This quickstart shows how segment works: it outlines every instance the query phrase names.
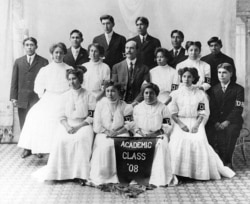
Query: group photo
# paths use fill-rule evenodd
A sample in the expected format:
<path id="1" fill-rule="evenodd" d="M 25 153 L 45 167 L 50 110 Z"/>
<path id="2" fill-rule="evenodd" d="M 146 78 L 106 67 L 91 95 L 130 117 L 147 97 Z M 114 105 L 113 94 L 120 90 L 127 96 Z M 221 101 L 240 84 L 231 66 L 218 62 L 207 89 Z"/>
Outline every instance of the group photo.
<path id="1" fill-rule="evenodd" d="M 1 16 L 5 32 L 0 32 L 1 45 L 5 48 L 0 61 L 2 71 L 0 91 L 0 166 L 0 203 L 7 203 L 248 203 L 250 199 L 250 181 L 249 150 L 250 139 L 248 106 L 249 96 L 248 72 L 250 49 L 247 15 L 246 11 L 250 11 L 250 5 L 240 0 L 236 2 L 232 0 L 206 1 L 201 3 L 197 0 L 178 1 L 126 0 L 82 1 L 78 0 L 48 1 L 11 0 L 1 3 L 2 8 L 8 9 Z"/>

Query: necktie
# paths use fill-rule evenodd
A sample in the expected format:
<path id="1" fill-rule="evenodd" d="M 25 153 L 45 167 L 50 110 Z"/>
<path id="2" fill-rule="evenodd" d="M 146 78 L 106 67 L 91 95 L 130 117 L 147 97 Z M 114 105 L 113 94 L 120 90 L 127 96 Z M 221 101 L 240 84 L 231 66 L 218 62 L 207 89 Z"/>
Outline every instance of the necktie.
<path id="1" fill-rule="evenodd" d="M 144 35 L 142 38 L 142 44 L 144 44 L 146 40 L 146 37 Z"/>
<path id="2" fill-rule="evenodd" d="M 222 90 L 225 94 L 226 88 L 225 86 L 222 86 Z"/>
<path id="3" fill-rule="evenodd" d="M 177 57 L 178 53 L 178 50 L 175 50 L 174 55 L 174 57 Z"/>
<path id="4" fill-rule="evenodd" d="M 28 57 L 28 62 L 30 66 L 31 64 L 31 57 Z"/>
<path id="5" fill-rule="evenodd" d="M 75 61 L 79 53 L 79 50 L 75 50 L 74 55 L 74 56 Z"/>
<path id="6" fill-rule="evenodd" d="M 129 77 L 131 81 L 133 78 L 133 64 L 134 63 L 130 62 L 129 73 Z"/>

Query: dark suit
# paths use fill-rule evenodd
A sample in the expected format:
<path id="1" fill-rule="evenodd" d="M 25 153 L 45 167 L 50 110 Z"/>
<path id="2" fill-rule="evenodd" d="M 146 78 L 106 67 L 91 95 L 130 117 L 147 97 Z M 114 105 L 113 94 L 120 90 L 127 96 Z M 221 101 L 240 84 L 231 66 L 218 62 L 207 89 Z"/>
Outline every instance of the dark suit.
<path id="1" fill-rule="evenodd" d="M 144 81 L 145 80 L 149 82 L 149 70 L 147 66 L 139 62 L 139 60 L 136 60 L 136 62 L 134 66 L 134 72 L 133 77 L 131 80 L 129 77 L 128 67 L 127 62 L 128 61 L 124 60 L 123 61 L 113 66 L 112 73 L 112 80 L 116 83 L 120 83 L 123 87 L 125 92 L 123 96 L 123 100 L 124 100 L 128 103 L 132 103 L 140 93 L 141 86 Z"/>
<path id="2" fill-rule="evenodd" d="M 93 39 L 93 43 L 97 43 L 104 47 L 105 53 L 105 57 L 104 62 L 109 65 L 110 68 L 112 68 L 114 64 L 115 64 L 123 60 L 124 59 L 123 54 L 125 51 L 126 38 L 125 37 L 114 32 L 113 33 L 112 37 L 108 46 L 105 36 L 105 34 L 102 34 L 98 36 Z"/>
<path id="3" fill-rule="evenodd" d="M 16 59 L 15 63 L 14 64 L 11 83 L 10 98 L 10 99 L 14 99 L 17 100 L 17 104 L 20 124 L 20 125 L 22 129 L 25 119 L 26 115 L 29 109 L 39 100 L 38 96 L 34 91 L 34 82 L 37 75 L 40 69 L 48 64 L 48 60 L 36 54 L 33 61 L 31 65 L 27 62 L 27 57 L 26 55 L 20 58 Z"/>
<path id="4" fill-rule="evenodd" d="M 226 62 L 232 65 L 233 67 L 233 75 L 231 79 L 231 81 L 236 81 L 236 71 L 235 67 L 234 60 L 228 56 L 220 52 L 221 53 L 216 54 L 216 55 L 211 53 L 201 58 L 201 60 L 206 62 L 210 65 L 211 69 L 211 87 L 219 83 L 217 71 L 217 66 L 222 63 L 226 63 Z"/>
<path id="5" fill-rule="evenodd" d="M 207 135 L 209 143 L 216 149 L 217 148 L 219 155 L 225 164 L 227 163 L 231 163 L 231 160 L 235 145 L 241 129 L 242 128 L 243 120 L 242 116 L 244 99 L 244 88 L 236 83 L 231 82 L 228 86 L 225 93 L 223 91 L 220 83 L 211 88 L 210 95 L 210 112 L 211 112 L 209 120 L 206 126 Z M 216 130 L 215 125 L 217 122 L 220 123 L 225 121 L 229 121 L 230 123 L 226 129 L 222 130 Z"/>
<path id="6" fill-rule="evenodd" d="M 79 51 L 79 53 L 76 59 L 77 60 L 75 60 L 71 50 L 71 48 L 67 49 L 67 53 L 64 58 L 63 61 L 70 66 L 73 66 L 71 67 L 76 68 L 78 64 L 79 65 L 83 65 L 81 64 L 85 63 L 89 61 L 88 53 L 87 50 L 81 47 Z"/>
<path id="7" fill-rule="evenodd" d="M 173 48 L 171 51 L 170 49 L 170 52 L 172 59 L 169 63 L 169 65 L 173 67 L 174 68 L 176 68 L 176 65 L 181 62 L 187 59 L 189 57 L 185 55 L 185 50 L 182 46 L 181 49 L 177 56 L 174 56 L 174 52 Z"/>
<path id="8" fill-rule="evenodd" d="M 136 42 L 138 46 L 138 56 L 137 54 L 138 59 L 140 59 L 142 63 L 149 67 L 149 69 L 153 68 L 153 67 L 157 66 L 157 64 L 155 60 L 154 51 L 155 53 L 156 48 L 161 47 L 161 45 L 160 41 L 156 38 L 153 37 L 149 35 L 147 35 L 146 41 L 142 44 L 140 36 L 139 35 L 129 39 Z"/>

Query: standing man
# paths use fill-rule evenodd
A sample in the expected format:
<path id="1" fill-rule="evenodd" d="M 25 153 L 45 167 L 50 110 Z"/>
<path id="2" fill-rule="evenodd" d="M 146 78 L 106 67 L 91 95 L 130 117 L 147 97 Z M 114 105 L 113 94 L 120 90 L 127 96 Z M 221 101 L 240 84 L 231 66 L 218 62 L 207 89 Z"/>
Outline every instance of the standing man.
<path id="1" fill-rule="evenodd" d="M 233 71 L 232 81 L 236 82 L 236 71 L 234 61 L 233 59 L 226 55 L 221 52 L 222 44 L 222 40 L 217 37 L 213 37 L 209 39 L 207 43 L 210 49 L 211 53 L 201 58 L 201 60 L 206 62 L 210 65 L 211 69 L 211 87 L 212 87 L 218 83 L 219 83 L 219 81 L 217 73 L 217 68 L 219 64 L 227 62 L 228 63 L 232 65 Z"/>
<path id="2" fill-rule="evenodd" d="M 10 100 L 12 101 L 14 106 L 18 107 L 18 112 L 19 118 L 20 126 L 21 130 L 25 121 L 26 116 L 30 108 L 39 100 L 38 95 L 34 91 L 34 82 L 37 75 L 40 69 L 48 64 L 48 60 L 36 54 L 37 45 L 37 41 L 34 37 L 29 37 L 23 40 L 23 44 L 26 55 L 20 58 L 16 59 L 13 68 L 11 84 L 10 96 Z"/>
<path id="3" fill-rule="evenodd" d="M 182 46 L 182 44 L 184 40 L 184 35 L 182 31 L 177 30 L 173 30 L 171 33 L 171 41 L 173 48 L 174 49 L 170 50 L 170 53 L 172 57 L 172 62 L 171 60 L 170 65 L 174 68 L 176 68 L 176 65 L 181 62 L 188 58 L 187 57 L 185 54 L 185 50 Z"/>
<path id="4" fill-rule="evenodd" d="M 137 57 L 137 46 L 136 42 L 132 40 L 128 40 L 125 46 L 125 49 L 126 59 L 119 63 L 113 66 L 112 73 L 112 80 L 116 83 L 120 83 L 123 87 L 124 91 L 123 100 L 124 100 L 128 103 L 137 103 L 136 99 L 139 95 L 142 83 L 145 81 L 149 82 L 149 70 L 147 66 L 141 63 Z"/>
<path id="5" fill-rule="evenodd" d="M 236 142 L 241 130 L 243 122 L 242 114 L 244 105 L 244 88 L 233 81 L 234 70 L 232 65 L 228 63 L 223 63 L 218 66 L 218 78 L 220 83 L 211 88 L 210 97 L 210 110 L 211 114 L 207 125 L 206 126 L 206 130 L 209 143 L 216 149 L 218 150 L 218 154 L 226 166 L 232 167 L 232 157 Z"/>
<path id="6" fill-rule="evenodd" d="M 71 30 L 70 37 L 71 46 L 67 51 L 67 53 L 64 58 L 63 61 L 70 66 L 71 66 L 74 68 L 76 68 L 84 63 L 89 61 L 88 53 L 87 50 L 81 47 L 81 43 L 83 42 L 83 37 L 82 33 L 78 30 L 73 30 L 72 32 Z"/>
<path id="7" fill-rule="evenodd" d="M 124 59 L 123 54 L 125 47 L 126 40 L 124 36 L 118 34 L 113 31 L 113 28 L 115 24 L 114 19 L 112 16 L 108 15 L 104 15 L 99 18 L 103 27 L 104 32 L 105 33 L 98 36 L 93 39 L 93 43 L 97 43 L 104 47 L 105 52 L 104 55 L 104 62 L 109 65 L 109 66 L 112 70 L 113 65 L 123 60 Z"/>
<path id="8" fill-rule="evenodd" d="M 150 68 L 148 69 L 150 69 L 154 67 L 158 65 L 157 64 L 154 58 L 154 53 L 156 49 L 156 48 L 161 47 L 161 44 L 159 40 L 158 39 L 151 36 L 147 33 L 148 25 L 149 27 L 149 22 L 147 18 L 145 17 L 138 17 L 135 22 L 136 24 L 138 35 L 130 39 L 136 42 L 138 47 L 138 57 L 141 61 L 144 64 Z"/>

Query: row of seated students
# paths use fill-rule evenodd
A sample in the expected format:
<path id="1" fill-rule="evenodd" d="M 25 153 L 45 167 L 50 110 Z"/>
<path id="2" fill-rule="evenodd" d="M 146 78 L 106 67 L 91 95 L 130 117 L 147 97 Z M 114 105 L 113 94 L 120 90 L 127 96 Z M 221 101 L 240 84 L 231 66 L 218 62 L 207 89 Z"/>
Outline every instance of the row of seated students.
<path id="1" fill-rule="evenodd" d="M 119 98 L 132 106 L 139 107 L 146 102 L 146 98 L 141 90 L 142 85 L 151 82 L 157 84 L 159 91 L 154 90 L 158 103 L 174 107 L 174 102 L 181 100 L 174 110 L 178 113 L 173 112 L 169 115 L 180 128 L 180 131 L 202 135 L 201 142 L 206 138 L 206 134 L 200 134 L 199 130 L 206 124 L 209 116 L 209 105 L 205 92 L 206 90 L 210 98 L 210 106 L 211 114 L 207 126 L 208 139 L 210 143 L 218 152 L 225 165 L 231 167 L 231 158 L 235 143 L 243 122 L 241 115 L 243 109 L 244 95 L 244 89 L 236 83 L 235 68 L 232 59 L 223 55 L 220 51 L 222 44 L 220 39 L 216 37 L 211 38 L 208 42 L 211 47 L 212 54 L 206 57 L 213 62 L 212 66 L 216 65 L 216 80 L 211 77 L 212 70 L 209 65 L 199 59 L 201 48 L 201 43 L 188 41 L 186 45 L 188 56 L 182 58 L 183 61 L 178 63 L 175 69 L 167 65 L 173 63 L 173 55 L 177 57 L 176 53 L 172 54 L 165 49 L 156 47 L 150 55 L 154 60 L 154 53 L 158 66 L 152 69 L 143 62 L 142 51 L 139 44 L 146 46 L 148 42 L 147 38 L 137 42 L 135 38 L 125 41 L 125 54 L 126 58 L 114 65 L 111 70 L 105 62 L 109 51 L 96 42 L 87 47 L 90 61 L 82 64 L 75 63 L 87 54 L 80 51 L 84 48 L 75 49 L 73 45 L 80 45 L 83 39 L 80 31 L 75 30 L 70 33 L 72 46 L 68 51 L 64 43 L 58 43 L 52 46 L 50 50 L 54 60 L 48 65 L 48 61 L 35 53 L 37 42 L 35 38 L 26 38 L 23 45 L 28 55 L 16 60 L 13 70 L 11 89 L 11 99 L 18 108 L 19 117 L 22 130 L 18 146 L 24 148 L 22 155 L 23 159 L 33 153 L 41 157 L 45 153 L 50 153 L 56 149 L 62 153 L 67 150 L 58 150 L 55 146 L 59 140 L 55 138 L 59 121 L 59 127 L 69 134 L 78 134 L 83 127 L 88 126 L 89 130 L 86 132 L 91 132 L 91 119 L 87 120 L 86 110 L 94 110 L 95 103 L 87 103 L 92 97 L 98 100 L 103 92 L 103 84 L 111 78 L 113 82 L 120 84 Z M 217 166 L 217 174 L 207 169 L 205 178 L 200 172 L 196 177 L 192 161 L 186 158 L 187 164 L 178 162 L 178 160 L 183 161 L 183 148 L 173 148 L 172 150 L 180 149 L 179 155 L 176 164 L 172 158 L 172 164 L 170 169 L 166 169 L 167 158 L 162 161 L 157 161 L 153 169 L 162 166 L 162 173 L 155 173 L 164 176 L 165 180 L 162 184 L 152 171 L 152 184 L 159 185 L 166 185 L 175 180 L 175 175 L 204 180 L 221 178 L 213 175 L 221 175 L 230 177 L 234 174 L 227 169 L 226 174 L 223 164 L 207 143 L 209 151 L 198 153 L 202 159 L 207 158 L 208 165 Z M 192 66 L 197 71 L 197 78 L 190 70 L 185 72 L 190 73 L 195 82 L 188 89 L 181 83 L 183 74 L 180 74 L 185 67 L 187 69 Z M 182 32 L 174 30 L 171 34 L 173 45 L 181 44 L 184 38 Z M 111 134 L 116 134 L 117 126 L 113 127 L 104 120 L 101 132 L 94 129 L 96 133 L 105 133 L 106 129 Z M 114 22 L 110 16 L 102 16 L 100 20 L 106 30 L 113 28 Z M 144 16 L 136 19 L 137 29 L 147 31 L 148 21 Z M 194 98 L 205 100 L 199 102 L 197 108 L 194 102 L 190 102 L 189 107 L 185 104 L 193 94 L 189 95 L 192 91 L 200 93 Z M 70 79 L 67 70 L 73 69 L 86 71 L 82 80 L 75 74 Z M 161 130 L 159 125 L 151 130 L 140 131 L 145 127 L 141 127 L 133 132 L 147 135 Z M 78 79 L 85 89 L 76 89 L 79 91 L 69 91 L 69 82 L 71 88 Z M 75 175 L 71 176 L 85 180 L 93 180 L 98 178 L 85 177 L 90 171 L 85 169 L 85 176 Z M 84 103 L 89 105 L 84 108 L 79 98 L 81 92 L 88 93 Z M 194 111 L 186 115 L 178 112 L 182 106 Z M 99 158 L 90 162 L 96 165 L 105 165 L 100 161 L 106 161 Z M 175 135 L 176 129 L 164 131 L 164 135 Z M 197 119 L 197 124 L 189 121 L 187 125 L 184 121 L 189 117 Z M 198 107 L 205 107 L 201 118 L 197 112 Z M 104 171 L 115 170 L 115 166 L 111 167 L 109 161 Z M 112 123 L 114 119 L 111 111 L 116 111 L 117 105 L 109 110 Z M 83 162 L 76 162 L 78 155 L 73 162 L 80 165 L 89 160 L 88 155 Z M 113 40 L 104 35 L 107 44 L 111 45 Z M 70 122 L 65 117 L 79 118 L 79 120 Z M 135 114 L 135 122 L 137 127 L 146 122 L 137 122 Z M 182 146 L 180 141 L 174 143 L 170 138 L 170 143 Z M 210 88 L 213 80 L 221 82 L 217 83 Z M 95 155 L 95 146 L 98 140 L 96 136 L 93 155 Z M 222 89 L 222 84 L 226 84 L 226 90 Z M 67 65 L 73 62 L 76 64 L 71 67 Z M 182 169 L 182 163 L 185 167 L 188 171 Z M 210 164 L 213 159 L 217 164 Z M 71 167 L 68 172 L 72 173 L 73 169 Z M 111 155 L 104 158 L 112 159 Z M 67 98 L 61 100 L 65 94 Z M 168 155 L 177 155 L 175 152 Z M 89 163 L 85 165 L 90 169 Z M 65 107 L 68 102 L 70 107 Z M 91 138 L 92 133 L 87 133 Z M 191 143 L 190 150 L 194 147 Z M 102 152 L 99 147 L 97 152 Z M 181 93 L 179 97 L 175 93 Z M 196 168 L 201 169 L 199 164 Z M 222 63 L 217 66 L 218 61 Z M 65 108 L 64 115 L 61 114 Z M 169 145 L 165 144 L 164 149 Z M 172 91 L 177 88 L 177 92 Z M 186 101 L 184 96 L 188 96 Z M 63 179 L 58 176 L 58 180 Z M 211 160 L 211 154 L 214 155 Z M 100 181 L 94 183 L 100 184 Z M 231 64 L 226 61 L 230 60 Z M 222 58 L 216 56 L 224 56 Z M 104 100 L 105 96 L 100 102 Z"/>

